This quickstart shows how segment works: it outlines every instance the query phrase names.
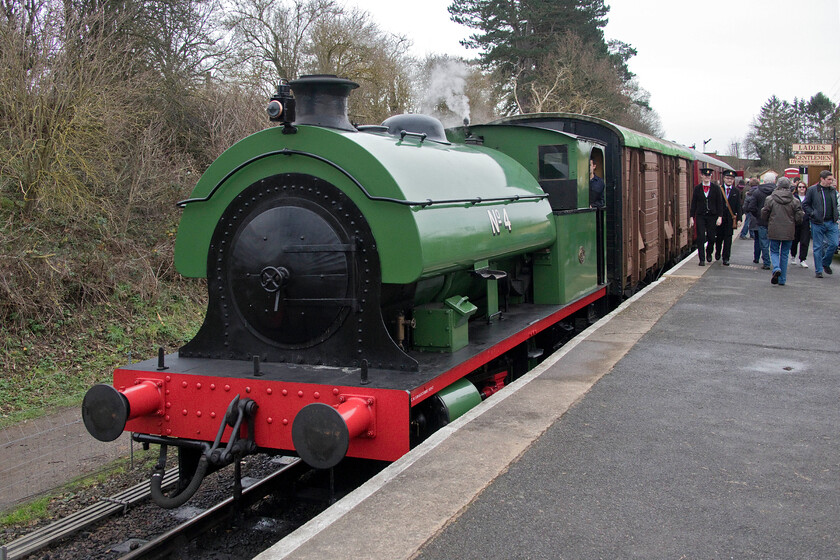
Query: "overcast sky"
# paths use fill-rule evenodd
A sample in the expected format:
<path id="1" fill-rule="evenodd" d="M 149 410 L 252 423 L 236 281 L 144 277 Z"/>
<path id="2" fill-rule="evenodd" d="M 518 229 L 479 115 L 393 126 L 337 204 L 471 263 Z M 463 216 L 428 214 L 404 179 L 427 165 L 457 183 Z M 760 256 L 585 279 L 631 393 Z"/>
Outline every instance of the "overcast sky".
<path id="1" fill-rule="evenodd" d="M 666 139 L 702 149 L 704 140 L 711 139 L 705 150 L 726 154 L 732 141 L 743 139 L 764 102 L 772 95 L 791 102 L 795 96 L 807 99 L 821 90 L 836 103 L 840 102 L 840 0 L 704 0 L 700 2 L 681 0 L 606 0 L 611 9 L 605 33 L 608 39 L 622 40 L 637 48 L 638 54 L 628 63 L 642 86 L 651 93 L 651 105 L 660 115 Z M 472 58 L 476 54 L 461 47 L 458 41 L 469 35 L 470 29 L 451 22 L 446 8 L 452 0 L 347 0 L 347 5 L 356 5 L 370 12 L 384 30 L 408 36 L 415 43 L 411 53 L 420 56 L 435 52 Z"/>

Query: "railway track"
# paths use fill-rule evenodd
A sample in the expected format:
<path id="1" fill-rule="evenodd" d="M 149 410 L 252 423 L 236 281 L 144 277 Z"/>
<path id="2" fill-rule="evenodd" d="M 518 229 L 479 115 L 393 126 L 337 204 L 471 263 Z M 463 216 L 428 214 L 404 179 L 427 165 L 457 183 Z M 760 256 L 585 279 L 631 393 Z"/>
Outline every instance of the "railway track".
<path id="1" fill-rule="evenodd" d="M 278 470 L 243 490 L 240 498 L 231 497 L 182 524 L 143 545 L 121 558 L 121 560 L 153 560 L 167 558 L 185 543 L 236 517 L 240 513 L 242 508 L 250 507 L 267 495 L 272 493 L 288 480 L 289 476 L 296 476 L 309 468 L 298 458 L 290 458 L 289 462 Z"/>
<path id="2" fill-rule="evenodd" d="M 0 547 L 0 560 L 17 560 L 40 550 L 66 537 L 97 523 L 121 510 L 125 512 L 130 506 L 150 496 L 150 481 L 145 481 L 113 496 L 100 499 L 100 501 L 76 513 L 54 522 Z M 175 483 L 178 477 L 178 467 L 166 471 L 164 475 L 163 486 L 168 487 Z"/>
<path id="3" fill-rule="evenodd" d="M 235 518 L 243 509 L 251 506 L 267 495 L 277 490 L 292 477 L 302 474 L 308 467 L 298 458 L 286 457 L 281 467 L 244 489 L 239 496 L 228 498 L 191 519 L 147 542 L 138 541 L 137 548 L 122 558 L 142 559 L 165 558 L 181 545 L 208 531 Z M 145 481 L 113 496 L 101 499 L 97 503 L 8 543 L 0 548 L 0 560 L 18 560 L 33 554 L 94 525 L 121 511 L 125 514 L 129 507 L 150 497 L 150 481 Z M 178 467 L 165 471 L 163 482 L 164 489 L 178 482 Z"/>

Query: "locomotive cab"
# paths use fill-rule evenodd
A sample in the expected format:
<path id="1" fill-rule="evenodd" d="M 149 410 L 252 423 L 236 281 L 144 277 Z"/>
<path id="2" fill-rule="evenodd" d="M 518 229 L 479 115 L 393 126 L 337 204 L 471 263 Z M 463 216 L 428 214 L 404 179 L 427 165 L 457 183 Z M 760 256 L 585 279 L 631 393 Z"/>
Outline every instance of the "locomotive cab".
<path id="1" fill-rule="evenodd" d="M 450 138 L 477 142 L 513 157 L 535 178 L 548 197 L 552 212 L 550 220 L 556 232 L 555 244 L 534 254 L 534 302 L 546 304 L 570 302 L 592 290 L 594 286 L 603 285 L 606 277 L 603 232 L 604 214 L 590 205 L 589 164 L 591 157 L 599 158 L 603 169 L 603 145 L 593 140 L 547 128 L 522 126 L 513 124 L 489 124 L 457 128 L 450 131 Z"/>

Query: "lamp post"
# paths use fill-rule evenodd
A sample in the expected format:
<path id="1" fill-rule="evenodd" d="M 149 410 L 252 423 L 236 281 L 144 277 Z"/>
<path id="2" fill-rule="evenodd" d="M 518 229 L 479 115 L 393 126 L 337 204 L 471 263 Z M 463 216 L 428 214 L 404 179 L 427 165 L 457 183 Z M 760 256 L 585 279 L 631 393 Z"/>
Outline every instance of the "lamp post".
<path id="1" fill-rule="evenodd" d="M 706 145 L 713 139 L 711 138 L 708 139 L 703 141 L 703 153 L 707 152 L 706 151 Z"/>

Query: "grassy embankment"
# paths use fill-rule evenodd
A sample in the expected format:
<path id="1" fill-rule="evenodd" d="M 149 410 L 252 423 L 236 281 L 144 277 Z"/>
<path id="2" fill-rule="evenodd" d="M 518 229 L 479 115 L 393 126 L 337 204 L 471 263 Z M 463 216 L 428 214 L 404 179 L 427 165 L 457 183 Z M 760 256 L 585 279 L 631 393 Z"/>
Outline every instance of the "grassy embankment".
<path id="1" fill-rule="evenodd" d="M 192 337 L 202 322 L 205 309 L 206 289 L 204 281 L 182 278 L 172 267 L 176 214 L 170 211 L 167 219 L 149 223 L 143 237 L 111 236 L 99 233 L 87 224 L 81 225 L 45 219 L 0 223 L 0 395 L 0 428 L 28 419 L 51 413 L 60 407 L 79 406 L 86 389 L 98 382 L 109 381 L 114 367 L 155 356 L 158 346 L 170 353 Z"/>
<path id="2" fill-rule="evenodd" d="M 9 222 L 0 227 L 0 360 L 0 428 L 49 414 L 62 407 L 80 407 L 83 395 L 95 382 L 110 382 L 113 369 L 129 362 L 155 357 L 158 346 L 170 353 L 190 339 L 200 326 L 205 312 L 206 287 L 203 281 L 182 278 L 171 269 L 174 227 L 151 223 L 147 240 L 127 239 L 107 241 L 77 230 L 75 236 L 53 226 L 46 220 L 19 227 Z M 127 457 L 103 466 L 97 473 L 79 478 L 0 515 L 0 527 L 24 527 L 40 519 L 59 517 L 86 495 L 86 489 L 101 486 L 121 490 L 120 484 L 127 486 L 147 477 L 151 465 L 157 458 L 157 450 L 135 453 L 135 469 L 130 471 Z"/>
<path id="3" fill-rule="evenodd" d="M 196 332 L 203 318 L 204 304 L 198 292 L 203 292 L 203 286 L 197 282 L 162 286 L 155 300 L 146 300 L 134 293 L 130 285 L 120 284 L 107 302 L 67 312 L 65 318 L 53 320 L 45 324 L 34 320 L 30 321 L 22 328 L 0 327 L 0 362 L 4 371 L 0 381 L 0 428 L 25 420 L 48 414 L 61 407 L 79 406 L 85 391 L 97 382 L 108 382 L 115 367 L 128 363 L 153 357 L 161 345 L 168 352 L 173 351 Z"/>

